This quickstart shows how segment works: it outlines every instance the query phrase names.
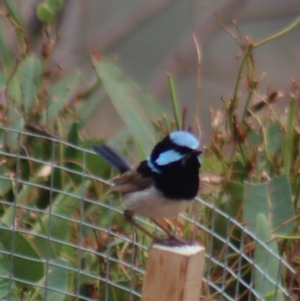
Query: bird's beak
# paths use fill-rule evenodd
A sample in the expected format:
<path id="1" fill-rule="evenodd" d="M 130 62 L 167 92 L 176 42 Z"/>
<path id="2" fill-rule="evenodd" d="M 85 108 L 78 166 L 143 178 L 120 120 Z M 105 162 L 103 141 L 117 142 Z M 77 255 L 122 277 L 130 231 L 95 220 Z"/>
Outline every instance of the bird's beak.
<path id="1" fill-rule="evenodd" d="M 193 154 L 199 155 L 202 154 L 202 151 L 198 149 L 197 150 L 193 150 Z"/>

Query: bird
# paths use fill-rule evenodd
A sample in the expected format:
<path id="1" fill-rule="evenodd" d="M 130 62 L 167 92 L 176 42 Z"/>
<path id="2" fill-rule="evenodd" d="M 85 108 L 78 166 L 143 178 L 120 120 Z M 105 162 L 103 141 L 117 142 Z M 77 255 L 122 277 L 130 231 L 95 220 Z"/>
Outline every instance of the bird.
<path id="1" fill-rule="evenodd" d="M 199 140 L 190 132 L 182 130 L 178 130 L 170 133 L 155 145 L 150 155 L 135 167 L 131 168 L 125 160 L 112 148 L 105 144 L 92 146 L 92 149 L 112 166 L 120 171 L 120 175 L 107 193 L 112 194 L 120 193 L 124 204 L 124 217 L 134 226 L 139 229 L 152 238 L 154 242 L 161 243 L 168 241 L 170 245 L 185 244 L 181 240 L 177 238 L 157 222 L 157 219 L 174 217 L 178 214 L 186 209 L 191 202 L 197 195 L 200 183 L 199 172 L 201 166 L 200 155 L 202 153 Z M 148 218 L 164 231 L 169 237 L 165 240 L 155 236 L 137 223 L 134 219 L 136 215 Z"/>

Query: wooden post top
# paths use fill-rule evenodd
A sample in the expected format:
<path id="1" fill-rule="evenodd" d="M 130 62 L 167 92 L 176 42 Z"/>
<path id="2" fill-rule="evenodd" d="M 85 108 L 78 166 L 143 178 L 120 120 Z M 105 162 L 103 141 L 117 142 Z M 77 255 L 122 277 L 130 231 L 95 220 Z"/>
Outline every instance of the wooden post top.
<path id="1" fill-rule="evenodd" d="M 199 301 L 200 298 L 201 284 L 204 266 L 205 251 L 204 247 L 197 245 L 192 245 L 176 247 L 171 247 L 160 245 L 154 245 L 150 248 L 148 261 L 146 265 L 146 273 L 143 282 L 142 297 L 141 301 Z"/>

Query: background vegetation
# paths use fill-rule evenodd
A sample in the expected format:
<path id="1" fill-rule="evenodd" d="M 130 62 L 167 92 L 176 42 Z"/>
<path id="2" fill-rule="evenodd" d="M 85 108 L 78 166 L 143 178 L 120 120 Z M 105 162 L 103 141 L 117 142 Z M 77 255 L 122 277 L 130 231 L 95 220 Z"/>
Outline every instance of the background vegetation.
<path id="1" fill-rule="evenodd" d="M 0 298 L 14 300 L 71 300 L 79 293 L 82 300 L 105 300 L 108 291 L 112 300 L 126 300 L 129 293 L 121 287 L 133 287 L 137 292 L 141 289 L 142 268 L 147 257 L 147 247 L 151 242 L 145 237 L 134 237 L 130 228 L 121 217 L 121 207 L 105 194 L 109 184 L 105 179 L 111 177 L 109 166 L 90 152 L 90 146 L 103 140 L 81 138 L 81 130 L 95 111 L 100 108 L 104 98 L 108 97 L 125 126 L 118 134 L 110 139 L 110 144 L 124 154 L 142 159 L 150 152 L 156 140 L 175 128 L 188 128 L 187 119 L 189 108 L 182 108 L 177 98 L 172 76 L 168 76 L 173 115 L 166 115 L 146 91 L 139 89 L 119 68 L 96 51 L 91 54 L 91 61 L 98 79 L 87 87 L 81 85 L 81 73 L 74 71 L 67 75 L 49 62 L 56 44 L 52 25 L 64 4 L 59 0 L 40 1 L 36 8 L 36 15 L 43 24 L 43 38 L 37 52 L 32 51 L 32 46 L 14 1 L 6 0 L 1 17 L 8 20 L 17 40 L 18 49 L 14 52 L 9 48 L 0 30 L 0 55 L 1 63 L 0 86 L 1 115 L 0 218 Z M 273 91 L 262 97 L 256 92 L 259 81 L 256 74 L 255 49 L 282 36 L 300 23 L 299 17 L 286 28 L 264 40 L 257 42 L 232 36 L 241 48 L 240 66 L 231 98 L 224 99 L 221 110 L 211 110 L 212 135 L 210 144 L 204 147 L 200 197 L 225 214 L 218 214 L 210 207 L 201 206 L 189 209 L 188 216 L 196 214 L 198 222 L 219 235 L 220 239 L 214 239 L 206 232 L 196 231 L 192 224 L 182 217 L 175 221 L 164 221 L 168 226 L 186 239 L 193 238 L 202 243 L 217 260 L 238 271 L 238 276 L 248 283 L 253 281 L 257 296 L 251 295 L 252 300 L 262 296 L 267 300 L 273 300 L 276 290 L 273 280 L 289 289 L 292 278 L 293 294 L 299 294 L 299 273 L 293 278 L 288 269 L 284 269 L 278 278 L 280 262 L 276 256 L 283 256 L 297 271 L 299 262 L 300 135 L 300 99 L 298 82 L 292 81 L 289 93 L 285 98 L 279 91 Z M 229 297 L 236 295 L 233 276 L 223 271 L 217 264 L 209 269 L 211 281 L 223 287 Z M 270 280 L 263 280 L 260 272 L 247 263 L 236 265 L 240 254 L 233 249 L 225 250 L 223 238 L 252 258 L 255 266 L 267 272 Z M 245 234 L 236 226 L 228 222 L 231 218 L 247 226 L 250 234 Z M 218 290 L 207 293 L 205 286 L 202 291 L 212 300 L 219 299 Z M 248 300 L 247 290 L 241 285 L 238 294 L 240 300 Z M 197 113 L 192 127 L 196 136 L 200 129 Z M 285 102 L 282 111 L 275 110 L 277 102 Z M 262 240 L 274 256 L 268 256 L 269 252 L 257 242 Z M 280 293 L 276 300 L 284 300 Z M 134 262 L 135 271 L 128 262 Z M 138 246 L 140 250 L 136 253 L 134 246 Z M 201 104 L 198 98 L 197 103 L 201 111 Z"/>

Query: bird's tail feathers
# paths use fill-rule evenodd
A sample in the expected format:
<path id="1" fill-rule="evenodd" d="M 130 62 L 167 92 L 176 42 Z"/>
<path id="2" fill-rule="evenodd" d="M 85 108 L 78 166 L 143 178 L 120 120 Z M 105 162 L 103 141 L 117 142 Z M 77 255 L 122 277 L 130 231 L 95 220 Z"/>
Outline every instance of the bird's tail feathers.
<path id="1" fill-rule="evenodd" d="M 92 146 L 92 149 L 99 155 L 104 159 L 110 164 L 117 169 L 122 173 L 123 173 L 129 170 L 131 168 L 130 167 L 126 162 L 115 150 L 108 146 L 103 144 L 104 145 L 98 145 Z"/>

